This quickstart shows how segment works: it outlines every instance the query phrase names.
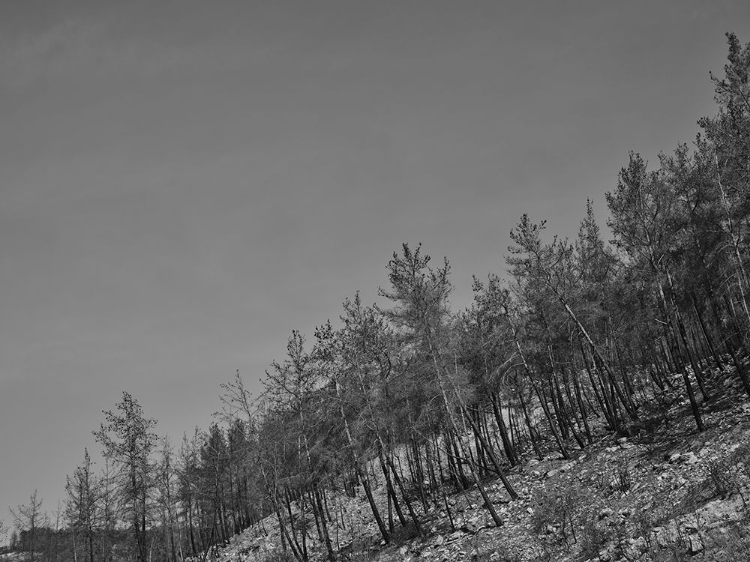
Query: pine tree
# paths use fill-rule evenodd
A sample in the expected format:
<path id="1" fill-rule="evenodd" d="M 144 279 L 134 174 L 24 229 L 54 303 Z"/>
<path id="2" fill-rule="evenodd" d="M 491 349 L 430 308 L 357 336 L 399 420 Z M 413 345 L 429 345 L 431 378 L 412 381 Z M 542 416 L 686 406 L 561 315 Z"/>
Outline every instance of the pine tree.
<path id="1" fill-rule="evenodd" d="M 116 405 L 117 413 L 110 410 L 103 411 L 106 420 L 94 434 L 95 438 L 103 447 L 103 456 L 114 461 L 118 474 L 117 486 L 119 494 L 121 513 L 130 523 L 135 543 L 137 560 L 144 562 L 148 559 L 148 540 L 147 536 L 151 506 L 150 493 L 154 486 L 154 466 L 151 456 L 157 442 L 157 435 L 151 431 L 156 424 L 156 420 L 144 416 L 141 406 L 129 393 L 123 391 L 123 400 Z"/>
<path id="2" fill-rule="evenodd" d="M 84 462 L 73 472 L 73 477 L 67 477 L 66 487 L 67 495 L 66 516 L 73 533 L 74 551 L 78 551 L 77 538 L 81 536 L 83 548 L 83 559 L 87 559 L 91 562 L 95 561 L 95 550 L 94 545 L 95 531 L 98 525 L 99 511 L 99 484 L 95 476 L 92 472 L 92 463 L 87 449 L 84 449 Z"/>

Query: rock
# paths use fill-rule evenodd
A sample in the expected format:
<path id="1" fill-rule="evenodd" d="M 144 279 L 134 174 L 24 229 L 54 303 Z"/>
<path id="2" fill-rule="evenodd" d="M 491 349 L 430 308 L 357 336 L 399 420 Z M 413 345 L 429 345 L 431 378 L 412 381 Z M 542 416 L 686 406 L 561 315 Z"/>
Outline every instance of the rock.
<path id="1" fill-rule="evenodd" d="M 704 546 L 700 537 L 697 533 L 688 535 L 689 551 L 690 555 L 694 555 L 704 550 Z"/>
<path id="2" fill-rule="evenodd" d="M 681 454 L 679 453 L 672 453 L 667 455 L 667 459 L 670 464 L 674 464 L 680 460 Z"/>
<path id="3" fill-rule="evenodd" d="M 554 469 L 553 469 L 546 472 L 545 475 L 546 478 L 553 478 L 556 474 L 557 476 L 558 471 Z"/>
<path id="4" fill-rule="evenodd" d="M 442 545 L 445 541 L 445 537 L 443 535 L 439 535 L 434 542 L 435 545 L 438 546 Z"/>
<path id="5" fill-rule="evenodd" d="M 666 548 L 671 545 L 677 542 L 679 538 L 679 534 L 676 525 L 672 524 L 667 527 L 654 527 L 651 532 L 653 542 L 662 548 Z"/>
<path id="6" fill-rule="evenodd" d="M 700 518 L 703 528 L 711 529 L 725 525 L 729 522 L 739 521 L 743 519 L 745 515 L 745 508 L 741 496 L 735 496 L 727 500 L 722 500 L 718 499 L 710 502 L 700 509 L 697 514 Z"/>
<path id="7" fill-rule="evenodd" d="M 447 536 L 447 540 L 453 541 L 458 539 L 464 535 L 461 531 L 455 531 L 451 533 Z"/>
<path id="8" fill-rule="evenodd" d="M 646 541 L 642 536 L 637 538 L 628 538 L 623 547 L 623 554 L 626 560 L 638 560 L 641 558 L 642 554 L 648 551 L 648 545 Z"/>
<path id="9" fill-rule="evenodd" d="M 614 511 L 612 509 L 608 508 L 604 508 L 599 512 L 598 516 L 598 520 L 601 520 L 609 517 L 613 515 Z"/>
<path id="10" fill-rule="evenodd" d="M 692 452 L 690 452 L 680 457 L 680 462 L 690 465 L 696 464 L 698 461 L 698 457 Z"/>

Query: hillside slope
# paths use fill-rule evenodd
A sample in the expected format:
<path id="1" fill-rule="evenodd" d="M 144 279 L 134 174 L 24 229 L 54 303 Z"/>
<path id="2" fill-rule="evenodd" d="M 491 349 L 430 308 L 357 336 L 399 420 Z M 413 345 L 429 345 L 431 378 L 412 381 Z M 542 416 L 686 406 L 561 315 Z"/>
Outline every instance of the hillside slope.
<path id="1" fill-rule="evenodd" d="M 665 393 L 650 402 L 651 411 L 644 407 L 629 437 L 614 437 L 599 426 L 597 441 L 566 461 L 553 454 L 541 460 L 529 459 L 508 474 L 521 499 L 511 502 L 498 480 L 487 485 L 504 525 L 494 527 L 475 489 L 449 497 L 454 527 L 446 511 L 433 508 L 423 515 L 425 537 L 415 537 L 413 529 L 403 528 L 389 545 L 381 542 L 362 493 L 353 498 L 342 495 L 331 496 L 332 529 L 340 560 L 402 561 L 410 560 L 568 561 L 668 561 L 692 559 L 719 561 L 750 560 L 750 471 L 750 406 L 731 371 L 715 371 L 709 382 L 713 400 L 702 406 L 708 430 L 697 434 L 687 401 L 676 393 Z M 234 538 L 230 546 L 214 555 L 221 562 L 256 560 L 280 561 L 294 558 L 282 552 L 275 517 L 269 517 L 260 524 Z M 310 559 L 325 559 L 322 547 L 310 546 Z M 386 502 L 380 487 L 380 501 Z"/>

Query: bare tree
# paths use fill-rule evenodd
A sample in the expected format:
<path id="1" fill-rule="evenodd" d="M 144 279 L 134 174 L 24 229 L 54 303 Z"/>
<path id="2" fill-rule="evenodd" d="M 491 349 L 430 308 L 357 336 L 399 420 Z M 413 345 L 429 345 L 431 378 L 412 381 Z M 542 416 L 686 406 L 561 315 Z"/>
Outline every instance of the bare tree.
<path id="1" fill-rule="evenodd" d="M 37 533 L 40 527 L 44 527 L 46 520 L 46 515 L 41 511 L 42 503 L 42 499 L 38 497 L 36 488 L 31 495 L 28 506 L 23 504 L 14 509 L 10 507 L 10 511 L 14 519 L 14 523 L 18 530 L 20 535 L 21 549 L 30 553 L 30 560 L 33 562 L 35 559 Z"/>

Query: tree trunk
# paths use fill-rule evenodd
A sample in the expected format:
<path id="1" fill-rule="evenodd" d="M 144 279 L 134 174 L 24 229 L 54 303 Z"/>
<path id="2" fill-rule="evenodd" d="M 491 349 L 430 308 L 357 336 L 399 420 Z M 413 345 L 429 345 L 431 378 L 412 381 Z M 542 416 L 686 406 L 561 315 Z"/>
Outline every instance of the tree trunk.
<path id="1" fill-rule="evenodd" d="M 536 439 L 535 432 L 529 415 L 526 406 L 522 393 L 519 388 L 518 394 L 527 427 L 529 432 L 529 436 L 534 450 L 536 454 L 539 461 L 543 461 L 544 458 L 540 450 Z"/>
<path id="2" fill-rule="evenodd" d="M 490 392 L 489 396 L 492 404 L 494 417 L 501 437 L 505 453 L 511 466 L 515 466 L 519 463 L 512 443 L 509 438 L 508 431 L 502 413 L 502 408 L 498 394 Z"/>

